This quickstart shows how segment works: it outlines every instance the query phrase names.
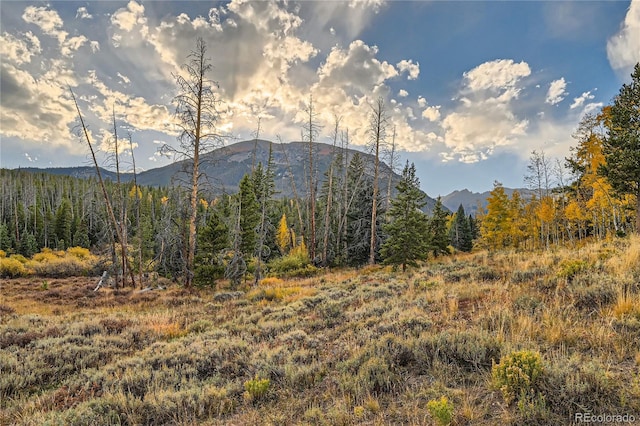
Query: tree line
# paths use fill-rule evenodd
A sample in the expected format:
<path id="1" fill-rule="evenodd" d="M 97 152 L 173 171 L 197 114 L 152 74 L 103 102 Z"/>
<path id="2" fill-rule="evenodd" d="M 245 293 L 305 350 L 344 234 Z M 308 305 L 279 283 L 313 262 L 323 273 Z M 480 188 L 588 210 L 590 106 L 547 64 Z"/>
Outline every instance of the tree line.
<path id="1" fill-rule="evenodd" d="M 228 136 L 217 129 L 221 101 L 217 96 L 216 83 L 207 78 L 212 67 L 204 41 L 200 38 L 176 80 L 179 94 L 174 100 L 180 133 L 178 148 L 166 144 L 161 150 L 185 162 L 185 184 L 162 188 L 147 188 L 131 182 L 103 181 L 79 105 L 75 102 L 83 138 L 91 152 L 98 178 L 84 180 L 3 170 L 0 191 L 0 250 L 29 256 L 44 247 L 63 249 L 70 246 L 81 246 L 110 255 L 112 271 L 122 278 L 122 284 L 141 282 L 142 273 L 153 271 L 181 280 L 186 285 L 212 285 L 224 277 L 235 287 L 243 280 L 255 283 L 270 273 L 297 275 L 313 274 L 319 266 L 359 266 L 384 262 L 405 268 L 425 259 L 477 247 L 493 249 L 511 248 L 538 249 L 592 237 L 601 238 L 640 229 L 640 183 L 638 113 L 640 65 L 636 65 L 631 85 L 624 85 L 612 105 L 584 118 L 575 134 L 578 144 L 564 163 L 549 160 L 543 152 L 532 152 L 526 180 L 535 196 L 525 200 L 517 191 L 510 199 L 497 182 L 486 207 L 476 218 L 467 215 L 462 207 L 450 215 L 439 198 L 430 216 L 423 213 L 424 197 L 413 164 L 405 164 L 395 198 L 391 196 L 391 179 L 395 164 L 395 133 L 382 97 L 372 104 L 367 119 L 368 147 L 374 159 L 370 165 L 358 154 L 348 157 L 349 129 L 342 129 L 340 117 L 336 115 L 331 135 L 333 140 L 332 163 L 322 178 L 317 171 L 317 141 L 322 131 L 311 95 L 305 109 L 306 119 L 301 131 L 308 148 L 304 188 L 298 188 L 291 179 L 293 198 L 279 198 L 275 190 L 272 156 L 275 144 L 271 144 L 269 157 L 265 164 L 253 158 L 251 171 L 241 179 L 238 193 L 217 195 L 208 191 L 200 166 L 204 154 L 224 144 Z M 113 111 L 113 161 L 119 177 L 122 145 Z M 387 177 L 381 173 L 380 163 L 386 154 L 391 169 Z M 133 159 L 133 144 L 129 135 L 129 149 Z M 258 120 L 256 146 L 261 128 Z"/>
<path id="2" fill-rule="evenodd" d="M 543 151 L 532 151 L 525 180 L 533 195 L 530 199 L 526 199 L 516 191 L 509 199 L 501 184 L 496 182 L 488 200 L 487 210 L 478 218 L 481 223 L 479 246 L 491 249 L 511 248 L 532 250 L 548 248 L 552 245 L 575 244 L 590 238 L 600 239 L 640 232 L 640 64 L 636 64 L 630 83 L 624 84 L 611 104 L 603 107 L 597 113 L 585 114 L 573 136 L 577 143 L 571 150 L 571 154 L 562 161 L 549 159 Z"/>

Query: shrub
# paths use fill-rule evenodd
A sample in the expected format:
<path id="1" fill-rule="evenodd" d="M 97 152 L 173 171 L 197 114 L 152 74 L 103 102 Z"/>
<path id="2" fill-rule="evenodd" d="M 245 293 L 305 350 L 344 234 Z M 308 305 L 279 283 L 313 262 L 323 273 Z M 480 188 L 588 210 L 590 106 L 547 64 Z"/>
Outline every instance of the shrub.
<path id="1" fill-rule="evenodd" d="M 266 286 L 275 287 L 280 286 L 285 282 L 281 279 L 276 277 L 266 277 L 259 282 L 260 286 Z"/>
<path id="2" fill-rule="evenodd" d="M 526 313 L 530 315 L 533 315 L 540 312 L 544 309 L 545 305 L 543 301 L 538 296 L 534 296 L 526 294 L 520 296 L 515 300 L 513 304 L 514 310 Z"/>
<path id="3" fill-rule="evenodd" d="M 594 285 L 576 290 L 574 294 L 574 306 L 579 309 L 591 311 L 596 310 L 612 303 L 616 300 L 617 293 L 612 287 L 597 285 Z"/>
<path id="4" fill-rule="evenodd" d="M 364 394 L 372 393 L 375 394 L 391 391 L 396 383 L 399 381 L 399 377 L 391 371 L 387 362 L 379 357 L 375 356 L 368 359 L 365 363 L 361 365 L 358 371 L 357 380 Z"/>
<path id="5" fill-rule="evenodd" d="M 89 249 L 81 247 L 71 247 L 66 250 L 67 254 L 71 256 L 75 257 L 81 260 L 88 260 L 91 256 Z"/>
<path id="6" fill-rule="evenodd" d="M 439 400 L 430 400 L 427 404 L 427 408 L 431 416 L 436 420 L 438 424 L 443 425 L 449 425 L 453 418 L 453 411 L 454 407 L 452 402 L 450 402 L 446 396 L 442 396 Z"/>
<path id="7" fill-rule="evenodd" d="M 0 259 L 5 258 L 6 258 L 6 254 L 7 255 L 5 251 L 4 250 L 0 250 Z"/>
<path id="8" fill-rule="evenodd" d="M 302 245 L 291 250 L 289 254 L 273 260 L 268 264 L 269 269 L 272 273 L 279 274 L 299 269 L 305 268 L 311 262 L 305 249 Z"/>
<path id="9" fill-rule="evenodd" d="M 525 350 L 512 353 L 502 358 L 499 364 L 493 366 L 492 371 L 492 377 L 493 385 L 502 392 L 505 401 L 509 404 L 518 398 L 522 399 L 535 391 L 535 387 L 543 372 L 543 364 L 539 353 Z"/>
<path id="10" fill-rule="evenodd" d="M 27 271 L 23 264 L 12 256 L 13 257 L 7 258 L 0 258 L 0 277 L 7 278 L 15 278 L 27 275 Z"/>
<path id="11" fill-rule="evenodd" d="M 484 266 L 480 266 L 474 273 L 474 277 L 479 281 L 496 281 L 501 279 L 501 273 L 492 268 Z"/>
<path id="12" fill-rule="evenodd" d="M 259 400 L 263 398 L 267 393 L 270 387 L 270 379 L 261 379 L 256 375 L 254 379 L 250 380 L 244 382 L 245 396 L 248 400 L 253 401 Z"/>
<path id="13" fill-rule="evenodd" d="M 553 412 L 565 418 L 571 416 L 575 411 L 576 407 L 588 407 L 591 412 L 614 412 L 620 409 L 630 410 L 634 408 L 632 400 L 638 401 L 638 388 L 632 385 L 623 374 L 614 375 L 607 367 L 597 360 L 586 360 L 576 356 L 569 359 L 559 359 L 550 364 L 545 370 L 541 386 L 549 406 Z M 624 392 L 630 392 L 625 401 Z"/>
<path id="14" fill-rule="evenodd" d="M 561 262 L 559 266 L 558 276 L 561 278 L 565 278 L 569 283 L 580 273 L 586 270 L 588 265 L 585 261 L 581 260 L 570 260 L 568 259 Z"/>
<path id="15" fill-rule="evenodd" d="M 525 283 L 529 283 L 533 282 L 538 278 L 544 276 L 546 271 L 541 268 L 536 268 L 523 271 L 514 271 L 511 276 L 512 283 L 516 284 Z"/>
<path id="16" fill-rule="evenodd" d="M 465 332 L 454 333 L 443 332 L 432 337 L 423 345 L 425 352 L 433 358 L 436 358 L 447 363 L 452 363 L 462 368 L 467 371 L 481 371 L 490 367 L 494 361 L 500 357 L 500 345 L 495 338 L 484 332 Z"/>
<path id="17" fill-rule="evenodd" d="M 23 264 L 26 264 L 28 261 L 28 259 L 22 255 L 18 254 L 14 254 L 9 257 Z"/>

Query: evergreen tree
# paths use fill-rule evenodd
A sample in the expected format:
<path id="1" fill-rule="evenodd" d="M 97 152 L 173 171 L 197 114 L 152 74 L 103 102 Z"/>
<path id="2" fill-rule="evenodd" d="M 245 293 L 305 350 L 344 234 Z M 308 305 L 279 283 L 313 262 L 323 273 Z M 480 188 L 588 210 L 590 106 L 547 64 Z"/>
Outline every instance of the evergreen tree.
<path id="1" fill-rule="evenodd" d="M 429 248 L 427 237 L 428 219 L 420 209 L 427 203 L 424 201 L 425 195 L 420 191 L 419 180 L 415 175 L 415 165 L 407 162 L 402 173 L 401 179 L 396 187 L 398 193 L 395 199 L 391 201 L 391 206 L 388 216 L 391 222 L 383 226 L 388 236 L 387 241 L 382 245 L 381 253 L 386 264 L 401 265 L 404 272 L 407 266 L 417 266 L 417 261 L 426 258 Z"/>
<path id="2" fill-rule="evenodd" d="M 443 206 L 440 197 L 438 197 L 435 204 L 432 215 L 428 222 L 428 235 L 429 249 L 435 257 L 442 255 L 449 254 L 448 246 L 450 241 L 447 230 L 447 225 L 448 215 Z"/>
<path id="3" fill-rule="evenodd" d="M 250 175 L 246 174 L 241 180 L 239 186 L 240 191 L 238 196 L 240 201 L 240 244 L 239 249 L 243 254 L 245 259 L 254 256 L 258 241 L 258 229 L 260 222 L 260 206 L 257 200 L 253 182 Z"/>
<path id="4" fill-rule="evenodd" d="M 205 225 L 198 233 L 197 248 L 195 260 L 195 275 L 194 280 L 195 284 L 201 286 L 214 285 L 216 280 L 224 277 L 225 270 L 225 266 L 223 262 L 223 254 L 225 250 L 230 245 L 229 236 L 229 227 L 224 218 L 231 217 L 231 212 L 227 203 L 218 203 L 223 205 L 219 207 L 209 207 L 209 213 Z"/>
<path id="5" fill-rule="evenodd" d="M 73 236 L 73 245 L 79 247 L 90 248 L 90 244 L 89 237 L 88 228 L 85 221 L 81 220 L 78 224 L 75 232 Z"/>
<path id="6" fill-rule="evenodd" d="M 364 165 L 360 156 L 355 154 L 349 164 L 348 179 L 353 198 L 347 214 L 346 251 L 347 263 L 351 266 L 360 266 L 369 262 L 370 256 L 371 228 L 371 208 L 373 204 L 373 181 L 364 175 Z M 380 261 L 380 248 L 385 236 L 382 226 L 384 212 L 380 197 L 378 195 L 377 204 L 377 211 L 381 214 L 376 215 L 376 237 L 375 260 Z"/>
<path id="7" fill-rule="evenodd" d="M 608 125 L 609 135 L 604 141 L 603 147 L 606 163 L 600 167 L 600 171 L 609 181 L 615 191 L 620 194 L 630 194 L 636 196 L 636 233 L 640 234 L 640 110 L 639 105 L 640 101 L 640 63 L 637 63 L 631 76 L 632 80 L 630 84 L 623 84 L 611 107 L 611 116 Z"/>
<path id="8" fill-rule="evenodd" d="M 0 225 L 0 249 L 8 253 L 10 252 L 13 246 L 13 242 L 10 234 L 9 229 L 6 224 L 2 223 Z"/>
<path id="9" fill-rule="evenodd" d="M 57 209 L 55 219 L 55 232 L 58 243 L 58 249 L 65 249 L 67 245 L 71 245 L 72 241 L 71 224 L 72 226 L 72 212 L 71 205 L 68 199 L 65 198 Z"/>
<path id="10" fill-rule="evenodd" d="M 472 244 L 473 236 L 470 222 L 466 215 L 463 205 L 461 203 L 458 209 L 454 216 L 454 219 L 449 233 L 450 237 L 451 245 L 457 250 L 465 252 L 470 252 L 472 248 Z"/>
<path id="11" fill-rule="evenodd" d="M 19 249 L 19 254 L 29 258 L 38 252 L 37 241 L 34 235 L 30 233 L 22 233 Z"/>

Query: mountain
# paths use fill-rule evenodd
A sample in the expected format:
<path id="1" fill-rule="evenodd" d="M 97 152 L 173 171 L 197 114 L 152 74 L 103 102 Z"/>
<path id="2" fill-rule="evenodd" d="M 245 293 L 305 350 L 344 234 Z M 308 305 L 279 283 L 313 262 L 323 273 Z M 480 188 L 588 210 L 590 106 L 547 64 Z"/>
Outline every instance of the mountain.
<path id="1" fill-rule="evenodd" d="M 272 148 L 272 159 L 274 166 L 277 196 L 290 198 L 294 196 L 291 183 L 292 177 L 299 197 L 306 195 L 308 174 L 308 144 L 304 142 L 293 142 L 282 144 L 274 143 L 264 140 L 248 140 L 220 148 L 203 155 L 200 170 L 204 174 L 214 193 L 234 193 L 238 191 L 238 184 L 244 175 L 251 172 L 255 152 L 255 163 L 261 162 L 267 164 L 270 144 Z M 166 186 L 188 182 L 188 176 L 183 171 L 188 169 L 188 162 L 184 160 L 161 167 L 140 172 L 137 177 L 137 182 L 142 185 L 153 186 Z M 317 171 L 318 191 L 321 187 L 325 173 L 329 168 L 332 160 L 333 146 L 316 142 L 315 147 L 314 167 Z M 94 167 L 82 167 L 52 168 L 39 169 L 35 168 L 23 168 L 22 171 L 41 172 L 85 178 L 96 176 Z M 347 149 L 347 161 L 350 161 L 355 153 L 359 153 L 367 167 L 367 174 L 372 175 L 374 156 L 357 150 Z M 385 163 L 380 162 L 380 173 L 381 193 L 386 194 L 390 169 Z M 116 181 L 116 174 L 112 171 L 101 169 L 103 178 Z M 425 211 L 430 212 L 435 204 L 435 200 L 427 195 Z M 392 173 L 392 189 L 395 194 L 395 187 L 401 177 L 398 173 Z M 133 175 L 129 173 L 122 173 L 121 180 L 126 182 L 132 180 Z"/>
<path id="2" fill-rule="evenodd" d="M 488 203 L 487 199 L 490 195 L 490 191 L 479 193 L 472 192 L 466 189 L 461 190 L 457 190 L 441 198 L 442 203 L 450 210 L 454 212 L 458 209 L 461 204 L 464 208 L 465 212 L 474 216 L 477 214 L 479 206 L 485 210 Z M 524 199 L 529 199 L 533 193 L 531 190 L 524 188 L 508 188 L 504 188 L 506 194 L 510 197 L 517 190 Z"/>

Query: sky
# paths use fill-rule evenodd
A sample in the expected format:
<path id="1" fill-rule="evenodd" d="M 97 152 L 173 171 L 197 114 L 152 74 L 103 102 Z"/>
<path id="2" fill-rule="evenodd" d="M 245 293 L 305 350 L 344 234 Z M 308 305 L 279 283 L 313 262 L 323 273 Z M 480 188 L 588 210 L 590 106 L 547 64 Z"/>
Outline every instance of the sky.
<path id="1" fill-rule="evenodd" d="M 176 81 L 199 36 L 206 42 L 219 105 L 218 131 L 230 136 L 229 141 L 252 139 L 260 122 L 260 138 L 276 141 L 300 140 L 305 118 L 304 110 L 311 95 L 321 129 L 318 140 L 330 143 L 336 115 L 342 130 L 349 131 L 350 147 L 365 150 L 372 137 L 367 130 L 373 103 L 382 96 L 388 119 L 386 143 L 394 139 L 399 151 L 398 169 L 408 160 L 415 163 L 422 188 L 432 197 L 463 188 L 478 192 L 492 189 L 495 180 L 509 187 L 523 187 L 528 159 L 534 150 L 561 161 L 577 142 L 571 137 L 582 117 L 610 103 L 640 58 L 640 1 L 392 1 L 378 0 L 269 2 L 236 0 L 229 2 L 133 1 L 0 2 L 0 168 L 90 165 L 87 146 L 78 136 L 78 120 L 69 89 L 75 93 L 102 164 L 113 150 L 111 132 L 114 111 L 120 136 L 131 135 L 137 169 L 152 169 L 172 162 L 157 151 L 162 144 L 178 145 L 173 101 L 178 92 Z M 123 162 L 131 164 L 129 152 L 122 152 Z"/>

